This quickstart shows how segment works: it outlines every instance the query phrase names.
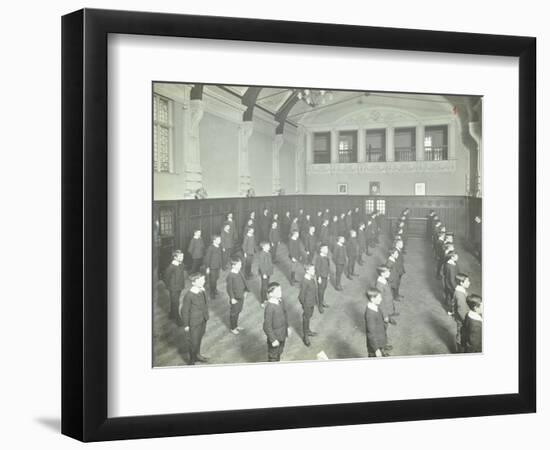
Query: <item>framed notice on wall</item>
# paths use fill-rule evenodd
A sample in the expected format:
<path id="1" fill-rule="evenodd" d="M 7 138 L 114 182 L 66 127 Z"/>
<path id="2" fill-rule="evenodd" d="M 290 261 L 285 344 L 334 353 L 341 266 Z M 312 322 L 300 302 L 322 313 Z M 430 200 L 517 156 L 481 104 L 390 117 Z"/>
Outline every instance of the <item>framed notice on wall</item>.
<path id="1" fill-rule="evenodd" d="M 415 183 L 414 190 L 414 194 L 417 196 L 425 196 L 426 194 L 426 184 L 422 182 L 418 183 Z"/>
<path id="2" fill-rule="evenodd" d="M 62 433 L 84 441 L 92 441 L 535 412 L 536 386 L 536 287 L 535 38 L 250 19 L 83 9 L 63 17 L 62 49 L 63 163 Z M 338 274 L 342 275 L 347 255 L 360 249 L 359 237 L 369 264 L 387 255 L 381 249 L 392 232 L 404 234 L 421 222 L 419 237 L 433 237 L 424 226 L 454 213 L 444 199 L 425 197 L 426 211 L 408 203 L 412 184 L 416 196 L 426 196 L 426 179 L 432 195 L 439 187 L 429 175 L 454 172 L 456 163 L 446 141 L 457 137 L 439 121 L 415 128 L 416 121 L 373 103 L 395 102 L 395 92 L 419 93 L 414 100 L 453 111 L 448 99 L 427 102 L 423 95 L 437 92 L 483 97 L 484 167 L 492 170 L 483 206 L 484 266 L 498 267 L 498 242 L 506 239 L 508 244 L 507 283 L 503 286 L 496 270 L 484 272 L 484 302 L 492 320 L 469 356 L 437 351 L 429 341 L 418 358 L 391 357 L 384 320 L 392 333 L 404 332 L 382 315 L 382 296 L 347 265 L 343 287 L 332 283 L 332 262 L 318 264 L 326 276 L 315 277 L 316 225 L 324 255 L 339 253 Z M 368 105 L 339 130 L 310 128 L 318 135 L 305 133 L 301 119 L 315 107 L 321 124 L 325 105 L 336 101 L 340 104 Z M 222 163 L 200 158 L 200 139 L 206 137 L 225 151 L 227 144 L 216 125 L 207 136 L 200 125 L 220 118 L 233 120 L 235 157 Z M 303 275 L 312 293 L 320 286 L 345 300 L 324 311 L 322 319 L 341 324 L 346 333 L 323 334 L 320 313 L 297 289 Z M 280 240 L 278 264 L 293 278 L 283 292 L 254 270 L 260 263 L 270 275 L 271 259 L 256 250 L 260 241 L 264 252 Z M 281 304 L 289 302 L 292 327 L 283 326 L 270 338 L 264 334 L 265 311 L 284 322 Z M 215 291 L 222 263 L 234 270 L 235 296 Z M 242 238 L 234 238 L 233 204 L 258 209 L 237 227 Z M 315 180 L 332 195 L 334 212 L 321 207 L 327 198 L 309 195 L 307 183 Z M 181 174 L 189 190 L 177 198 L 159 198 Z M 440 342 L 454 344 L 457 326 L 451 311 L 438 311 L 450 332 Z M 228 186 L 241 196 L 228 202 L 218 188 L 232 170 L 240 176 Z M 210 360 L 198 350 L 205 330 L 208 347 L 215 351 L 221 340 L 232 344 Z M 202 222 L 210 224 L 209 256 L 202 253 L 201 233 L 193 227 Z M 480 298 L 472 300 L 471 328 L 478 331 L 483 311 Z M 175 288 L 164 291 L 165 309 L 155 307 L 154 282 Z M 244 317 L 256 317 L 242 328 L 231 325 L 245 298 Z M 164 272 L 162 281 L 151 276 L 159 248 Z M 172 243 L 192 231 L 194 243 L 186 246 L 175 250 Z M 380 333 L 365 340 L 367 313 Z M 503 209 L 494 191 L 519 200 Z M 185 165 L 172 150 L 186 147 L 191 158 Z M 275 169 L 269 183 L 255 171 L 265 166 Z M 282 131 L 295 135 L 295 152 L 290 153 Z M 205 303 L 211 308 L 187 314 L 184 307 Z M 350 125 L 367 118 L 373 127 L 349 130 Z M 189 278 L 182 272 L 183 251 L 191 261 Z M 228 258 L 218 257 L 229 242 L 237 251 Z M 343 60 L 365 70 L 339 71 Z M 254 152 L 257 142 L 267 142 L 269 153 Z M 270 305 L 249 300 L 268 292 Z M 276 221 L 268 204 L 285 210 Z M 459 198 L 465 209 L 481 199 Z M 253 114 L 264 117 L 259 137 Z M 377 379 L 376 389 L 365 389 L 365 379 Z M 249 280 L 239 276 L 240 264 L 249 269 Z M 352 283 L 362 283 L 358 295 L 350 295 Z M 200 176 L 211 179 L 206 197 Z M 308 355 L 299 363 L 291 359 L 298 351 Z M 189 361 L 183 358 L 185 339 L 189 340 Z M 365 183 L 359 196 L 353 176 Z M 353 337 L 362 343 L 358 351 L 350 347 Z M 298 196 L 280 196 L 284 189 L 302 194 Z M 288 239 L 290 229 L 305 240 Z M 212 298 L 205 301 L 206 276 Z M 408 195 L 395 190 L 398 178 Z M 295 269 L 311 271 L 294 279 Z M 308 379 L 308 389 L 303 389 L 298 379 Z M 345 383 L 325 383 L 329 379 L 346 379 Z M 468 118 L 466 104 L 457 112 Z M 398 377 L 406 371 L 410 384 Z M 212 107 L 219 116 L 205 114 Z M 346 195 L 351 181 L 354 195 Z M 397 217 L 396 227 L 387 226 Z"/>

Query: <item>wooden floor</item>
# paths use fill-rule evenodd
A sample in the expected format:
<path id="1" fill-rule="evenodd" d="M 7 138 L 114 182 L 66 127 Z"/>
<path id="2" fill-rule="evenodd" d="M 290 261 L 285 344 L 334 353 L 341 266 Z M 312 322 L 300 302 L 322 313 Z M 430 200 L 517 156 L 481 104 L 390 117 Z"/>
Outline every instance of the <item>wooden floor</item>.
<path id="1" fill-rule="evenodd" d="M 319 352 L 324 351 L 329 359 L 367 357 L 364 323 L 364 313 L 366 305 L 365 290 L 375 282 L 376 276 L 375 268 L 386 261 L 388 242 L 384 240 L 367 259 L 363 266 L 356 265 L 357 276 L 352 282 L 343 276 L 343 292 L 335 291 L 331 281 L 325 295 L 325 301 L 331 306 L 321 315 L 316 309 L 311 324 L 311 329 L 318 332 L 318 336 L 311 338 L 312 346 L 307 348 L 302 342 L 301 319 L 301 307 L 297 299 L 298 285 L 290 287 L 288 282 L 289 268 L 286 247 L 281 244 L 273 280 L 281 283 L 293 332 L 287 341 L 282 360 L 315 360 Z M 456 326 L 453 319 L 448 316 L 441 303 L 442 289 L 440 282 L 435 279 L 435 264 L 432 258 L 430 243 L 421 238 L 409 238 L 405 260 L 406 273 L 402 279 L 401 294 L 405 297 L 404 301 L 396 304 L 401 316 L 396 318 L 398 325 L 388 328 L 388 338 L 394 349 L 390 352 L 392 356 L 448 354 L 453 352 Z M 210 357 L 210 364 L 266 362 L 266 339 L 262 329 L 264 311 L 258 299 L 260 286 L 259 277 L 251 281 L 252 292 L 248 297 L 238 324 L 246 329 L 237 337 L 229 332 L 229 303 L 225 288 L 225 277 L 228 272 L 222 272 L 218 285 L 219 297 L 210 301 L 210 318 L 200 352 Z M 187 344 L 183 330 L 168 319 L 169 298 L 163 283 L 159 281 L 157 300 L 154 305 L 153 332 L 154 366 L 175 366 L 187 364 Z M 470 293 L 481 293 L 481 266 L 475 258 L 457 245 L 460 270 L 469 274 L 471 279 Z M 303 276 L 299 272 L 298 281 Z M 257 273 L 255 264 L 252 269 Z"/>

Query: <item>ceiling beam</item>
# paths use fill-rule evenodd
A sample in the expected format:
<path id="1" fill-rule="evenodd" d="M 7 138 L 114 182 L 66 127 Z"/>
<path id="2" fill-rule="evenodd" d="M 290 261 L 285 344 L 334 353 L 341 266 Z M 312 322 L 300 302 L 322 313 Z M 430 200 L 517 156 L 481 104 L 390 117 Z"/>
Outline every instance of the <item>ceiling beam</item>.
<path id="1" fill-rule="evenodd" d="M 292 109 L 299 100 L 298 95 L 298 91 L 296 90 L 290 95 L 276 113 L 275 115 L 275 119 L 279 124 L 276 130 L 276 134 L 282 134 L 284 130 L 284 126 L 286 122 L 287 117 Z"/>
<path id="2" fill-rule="evenodd" d="M 249 87 L 244 94 L 241 99 L 242 104 L 246 106 L 247 110 L 243 114 L 243 121 L 252 121 L 253 117 L 254 108 L 256 104 L 258 97 L 263 87 Z"/>
<path id="3" fill-rule="evenodd" d="M 190 97 L 191 100 L 202 100 L 203 95 L 203 91 L 204 85 L 200 84 L 195 84 L 191 90 Z"/>

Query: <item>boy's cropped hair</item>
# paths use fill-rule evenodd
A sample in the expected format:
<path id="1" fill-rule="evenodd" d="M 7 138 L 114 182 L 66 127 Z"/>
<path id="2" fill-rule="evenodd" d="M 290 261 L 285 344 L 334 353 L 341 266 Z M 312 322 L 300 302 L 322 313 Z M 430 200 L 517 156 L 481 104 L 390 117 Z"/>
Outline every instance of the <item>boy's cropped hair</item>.
<path id="1" fill-rule="evenodd" d="M 278 287 L 280 287 L 280 284 L 277 282 L 270 282 L 267 288 L 267 293 L 270 294 Z"/>
<path id="2" fill-rule="evenodd" d="M 368 290 L 367 288 L 366 295 L 367 299 L 370 301 L 378 295 L 380 295 L 381 294 L 379 290 L 375 288 L 369 288 Z"/>
<path id="3" fill-rule="evenodd" d="M 193 230 L 193 234 L 194 234 L 201 231 L 201 229 L 200 228 L 196 228 L 194 229 Z"/>
<path id="4" fill-rule="evenodd" d="M 198 272 L 190 275 L 189 280 L 190 278 L 191 283 L 193 283 L 200 278 L 204 276 L 202 273 Z"/>
<path id="5" fill-rule="evenodd" d="M 220 235 L 216 234 L 214 235 L 213 235 L 211 239 L 212 241 L 212 242 L 216 240 L 218 238 L 220 238 Z"/>
<path id="6" fill-rule="evenodd" d="M 234 266 L 240 262 L 241 262 L 241 259 L 237 257 L 233 257 L 231 260 L 231 265 Z"/>
<path id="7" fill-rule="evenodd" d="M 381 265 L 383 266 L 378 266 L 376 270 L 377 270 L 378 275 L 380 275 L 385 272 L 389 270 L 389 268 L 385 265 Z"/>
<path id="8" fill-rule="evenodd" d="M 314 268 L 314 265 L 312 264 L 305 264 L 304 266 L 304 270 L 307 271 L 312 268 Z"/>
<path id="9" fill-rule="evenodd" d="M 467 306 L 472 310 L 473 310 L 481 305 L 482 301 L 481 297 L 479 295 L 473 294 L 469 294 L 466 300 Z"/>
<path id="10" fill-rule="evenodd" d="M 172 252 L 172 259 L 174 259 L 180 255 L 180 254 L 184 254 L 183 253 L 181 250 L 177 249 Z"/>
<path id="11" fill-rule="evenodd" d="M 463 284 L 465 280 L 469 278 L 470 277 L 466 274 L 462 273 L 458 273 L 455 277 L 456 282 L 459 284 Z"/>

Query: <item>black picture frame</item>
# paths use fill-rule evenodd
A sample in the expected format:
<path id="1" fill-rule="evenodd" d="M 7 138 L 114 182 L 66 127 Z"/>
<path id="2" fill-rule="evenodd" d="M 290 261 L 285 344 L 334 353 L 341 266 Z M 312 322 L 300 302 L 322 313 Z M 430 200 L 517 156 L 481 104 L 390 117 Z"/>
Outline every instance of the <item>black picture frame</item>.
<path id="1" fill-rule="evenodd" d="M 62 433 L 83 441 L 93 441 L 262 430 L 418 420 L 536 412 L 536 71 L 536 39 L 532 37 L 478 34 L 235 18 L 84 9 L 62 17 Z M 109 33 L 299 44 L 506 56 L 519 57 L 519 237 L 519 318 L 519 380 L 518 393 L 461 397 L 323 405 L 112 418 L 107 417 L 108 384 L 107 379 L 107 275 L 108 271 L 107 222 L 107 37 Z"/>

